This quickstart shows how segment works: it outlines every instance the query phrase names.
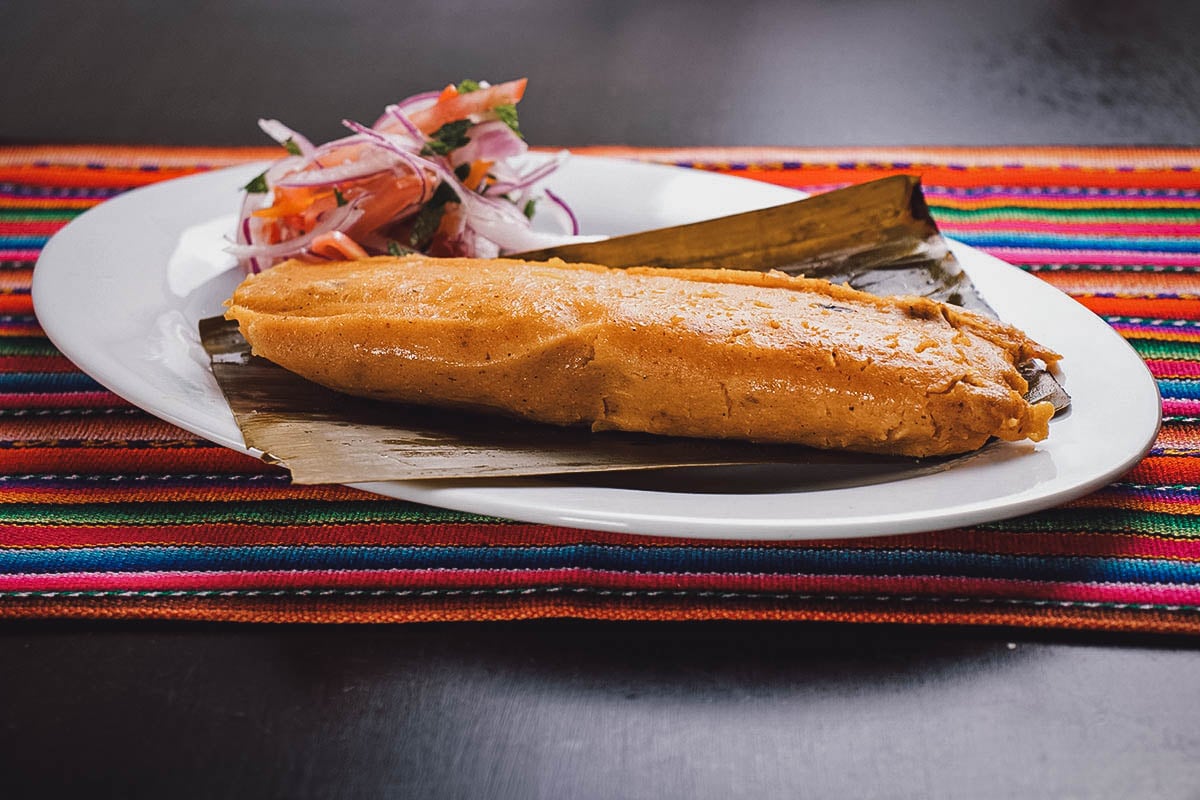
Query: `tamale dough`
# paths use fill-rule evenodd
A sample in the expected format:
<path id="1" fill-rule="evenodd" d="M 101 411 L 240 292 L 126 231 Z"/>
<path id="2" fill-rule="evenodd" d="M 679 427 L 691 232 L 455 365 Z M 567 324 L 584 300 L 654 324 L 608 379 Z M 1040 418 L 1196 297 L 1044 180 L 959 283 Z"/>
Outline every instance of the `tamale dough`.
<path id="1" fill-rule="evenodd" d="M 1052 365 L 1059 357 L 1009 325 L 923 298 L 882 298 L 819 280 L 750 271 L 647 268 L 612 269 L 596 265 L 492 259 L 438 259 L 409 256 L 314 264 L 290 261 L 248 278 L 237 288 L 226 310 L 257 354 L 331 389 L 370 398 L 503 412 L 546 423 L 696 437 L 734 438 L 920 457 L 961 453 L 979 448 L 989 439 L 1044 439 L 1054 408 L 1048 403 L 1028 404 L 1018 364 L 1037 357 Z"/>

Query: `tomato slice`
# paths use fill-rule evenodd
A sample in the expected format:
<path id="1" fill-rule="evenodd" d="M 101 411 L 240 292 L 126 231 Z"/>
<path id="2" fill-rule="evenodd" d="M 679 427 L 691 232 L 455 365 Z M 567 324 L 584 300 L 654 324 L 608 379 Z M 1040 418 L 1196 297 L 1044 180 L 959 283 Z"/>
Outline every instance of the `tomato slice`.
<path id="1" fill-rule="evenodd" d="M 425 134 L 431 134 L 447 123 L 463 119 L 475 114 L 483 114 L 501 105 L 516 104 L 523 96 L 528 79 L 517 80 L 442 99 L 430 107 L 412 112 L 408 117 Z"/>
<path id="2" fill-rule="evenodd" d="M 418 176 L 412 174 L 398 175 L 388 173 L 363 180 L 344 190 L 347 200 L 356 200 L 363 215 L 346 231 L 350 237 L 356 239 L 385 225 L 407 208 L 426 199 L 422 195 L 422 182 Z"/>
<path id="3" fill-rule="evenodd" d="M 359 259 L 364 259 L 368 257 L 368 253 L 347 235 L 339 231 L 334 231 L 320 235 L 315 238 L 310 246 L 311 251 L 318 255 L 335 260 L 340 259 L 352 260 Z"/>
<path id="4" fill-rule="evenodd" d="M 320 167 L 331 167 L 355 161 L 359 158 L 366 146 L 361 143 L 352 143 L 339 146 L 333 149 L 316 159 L 315 163 Z"/>

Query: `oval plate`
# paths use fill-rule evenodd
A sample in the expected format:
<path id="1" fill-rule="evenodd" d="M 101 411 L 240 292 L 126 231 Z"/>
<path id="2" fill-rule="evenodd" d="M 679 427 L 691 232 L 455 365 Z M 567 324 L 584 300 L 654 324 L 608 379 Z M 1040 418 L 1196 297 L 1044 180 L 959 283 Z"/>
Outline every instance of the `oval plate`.
<path id="1" fill-rule="evenodd" d="M 798 540 L 904 533 L 987 522 L 1056 505 L 1100 487 L 1133 466 L 1152 445 L 1160 423 L 1161 406 L 1155 382 L 1137 354 L 1101 319 L 1050 285 L 976 249 L 952 241 L 952 248 L 984 297 L 1001 317 L 1063 355 L 1061 379 L 1073 398 L 1072 410 L 1053 421 L 1045 443 L 995 443 L 939 472 L 868 485 L 743 493 L 683 491 L 604 485 L 586 475 L 509 481 L 415 481 L 362 484 L 358 487 L 378 494 L 457 510 L 535 522 L 608 531 L 701 538 Z M 110 390 L 152 414 L 217 443 L 246 452 L 240 432 L 212 376 L 197 334 L 198 319 L 217 315 L 241 277 L 222 247 L 240 201 L 240 188 L 264 166 L 246 165 L 148 186 L 103 203 L 70 223 L 46 245 L 33 276 L 33 298 L 39 321 L 54 344 L 79 367 Z M 585 233 L 612 235 L 692 222 L 792 201 L 801 195 L 791 190 L 749 180 L 680 168 L 573 155 L 548 184 L 572 204 Z"/>

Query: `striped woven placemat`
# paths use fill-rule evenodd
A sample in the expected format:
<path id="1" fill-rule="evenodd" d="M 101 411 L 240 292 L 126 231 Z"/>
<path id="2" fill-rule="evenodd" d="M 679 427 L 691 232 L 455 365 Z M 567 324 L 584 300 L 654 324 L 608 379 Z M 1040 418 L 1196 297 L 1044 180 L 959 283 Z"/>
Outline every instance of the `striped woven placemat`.
<path id="1" fill-rule="evenodd" d="M 271 149 L 73 147 L 0 148 L 0 616 L 285 621 L 489 620 L 561 616 L 607 619 L 803 619 L 1060 627 L 1161 632 L 1200 632 L 1200 251 L 1200 150 L 1039 148 L 705 149 L 651 150 L 594 147 L 584 151 L 714 170 L 818 192 L 900 171 L 921 173 L 932 210 L 946 233 L 1031 271 L 1075 297 L 1113 325 L 1148 362 L 1163 395 L 1165 426 L 1150 455 L 1122 479 L 1083 499 L 1038 514 L 967 529 L 875 539 L 765 544 L 638 537 L 509 522 L 393 501 L 342 487 L 296 487 L 272 467 L 191 436 L 132 407 L 75 369 L 42 335 L 29 299 L 33 265 L 46 238 L 84 210 L 134 186 L 277 154 Z"/>

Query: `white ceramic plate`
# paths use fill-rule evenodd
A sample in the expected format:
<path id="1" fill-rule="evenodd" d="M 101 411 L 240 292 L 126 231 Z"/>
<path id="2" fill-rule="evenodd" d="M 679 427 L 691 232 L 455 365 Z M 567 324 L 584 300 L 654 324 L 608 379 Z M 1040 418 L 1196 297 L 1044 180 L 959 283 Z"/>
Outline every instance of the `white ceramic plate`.
<path id="1" fill-rule="evenodd" d="M 1064 355 L 1063 381 L 1075 400 L 1069 413 L 1053 421 L 1048 441 L 993 445 L 940 471 L 865 485 L 728 493 L 705 491 L 664 491 L 581 476 L 548 480 L 372 483 L 360 487 L 387 496 L 448 508 L 536 522 L 631 533 L 738 539 L 811 539 L 903 533 L 984 522 L 1049 507 L 1098 488 L 1134 464 L 1152 444 L 1161 418 L 1157 388 L 1141 359 L 1108 325 L 1058 290 L 982 252 L 956 243 L 952 246 L 979 289 L 1000 316 Z M 263 167 L 248 165 L 145 187 L 100 205 L 66 226 L 45 248 L 34 274 L 33 297 L 40 322 L 55 345 L 100 383 L 148 412 L 222 445 L 246 452 L 240 433 L 211 374 L 197 335 L 197 320 L 217 314 L 241 277 L 222 248 L 240 201 L 239 188 Z M 797 193 L 758 182 L 684 169 L 575 155 L 552 179 L 550 186 L 571 202 L 586 233 L 615 234 L 690 222 L 795 200 Z"/>

